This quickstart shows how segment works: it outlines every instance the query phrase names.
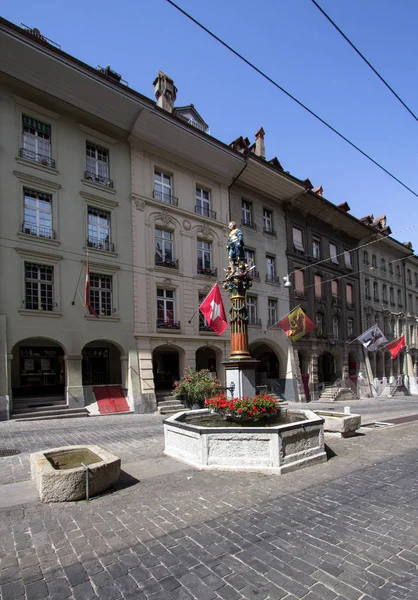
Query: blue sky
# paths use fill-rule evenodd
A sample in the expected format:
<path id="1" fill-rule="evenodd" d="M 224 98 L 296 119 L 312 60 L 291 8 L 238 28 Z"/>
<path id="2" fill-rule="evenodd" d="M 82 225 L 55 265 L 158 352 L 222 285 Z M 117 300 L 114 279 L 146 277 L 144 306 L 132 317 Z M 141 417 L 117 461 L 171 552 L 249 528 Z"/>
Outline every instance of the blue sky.
<path id="1" fill-rule="evenodd" d="M 264 126 L 267 158 L 277 156 L 285 169 L 300 178 L 309 177 L 314 186 L 322 185 L 327 199 L 335 203 L 348 202 L 355 217 L 386 214 L 394 236 L 401 241 L 411 241 L 418 252 L 418 199 L 404 189 L 183 16 L 165 0 L 126 0 L 117 3 L 109 0 L 93 3 L 77 0 L 65 2 L 54 0 L 6 0 L 1 15 L 14 23 L 36 27 L 65 51 L 93 66 L 110 64 L 135 89 L 149 97 L 153 97 L 152 83 L 159 69 L 173 78 L 178 89 L 177 106 L 193 103 L 210 127 L 211 134 L 227 143 L 241 135 L 252 139 L 260 126 Z M 213 31 L 418 193 L 418 124 L 397 101 L 309 0 L 178 0 L 178 4 Z M 414 0 L 318 0 L 321 6 L 359 48 L 414 112 L 418 115 L 418 3 Z"/>

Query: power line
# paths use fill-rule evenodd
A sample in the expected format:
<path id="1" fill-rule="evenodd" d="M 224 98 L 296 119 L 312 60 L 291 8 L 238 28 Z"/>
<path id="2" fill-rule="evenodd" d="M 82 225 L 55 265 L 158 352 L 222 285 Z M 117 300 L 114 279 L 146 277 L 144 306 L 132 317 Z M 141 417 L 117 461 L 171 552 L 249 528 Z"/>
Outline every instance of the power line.
<path id="1" fill-rule="evenodd" d="M 251 68 L 281 91 L 292 100 L 328 128 L 375 165 L 412 194 L 418 198 L 418 194 L 387 169 L 336 129 L 280 85 L 263 71 L 243 56 L 197 20 L 171 0 L 166 0 L 170 4 L 204 31 L 221 44 Z"/>
<path id="2" fill-rule="evenodd" d="M 318 9 L 323 15 L 333 26 L 353 49 L 368 66 L 396 98 L 411 115 L 418 123 L 418 118 L 410 108 L 406 104 L 395 91 L 373 66 L 370 62 L 351 41 L 344 33 L 340 28 L 330 17 L 319 4 L 315 0 L 311 0 L 312 2 Z"/>

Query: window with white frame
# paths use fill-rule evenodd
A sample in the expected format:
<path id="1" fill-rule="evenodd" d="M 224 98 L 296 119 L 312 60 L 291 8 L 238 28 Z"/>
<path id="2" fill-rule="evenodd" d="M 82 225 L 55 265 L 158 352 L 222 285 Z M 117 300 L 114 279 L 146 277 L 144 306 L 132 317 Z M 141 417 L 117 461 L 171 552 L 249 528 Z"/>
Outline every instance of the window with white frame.
<path id="1" fill-rule="evenodd" d="M 201 240 L 197 240 L 197 269 L 198 273 L 206 273 L 211 272 L 212 266 L 212 246 L 211 242 Z"/>
<path id="2" fill-rule="evenodd" d="M 164 229 L 156 228 L 155 232 L 156 242 L 156 247 L 155 264 L 162 266 L 176 267 L 177 264 L 174 258 L 174 249 L 173 232 Z"/>
<path id="3" fill-rule="evenodd" d="M 400 265 L 396 265 L 396 275 L 398 279 L 401 279 L 401 270 Z"/>
<path id="4" fill-rule="evenodd" d="M 378 282 L 374 281 L 373 284 L 373 300 L 376 302 L 380 301 L 379 300 L 379 293 Z"/>
<path id="5" fill-rule="evenodd" d="M 320 275 L 316 274 L 314 276 L 314 281 L 315 297 L 318 298 L 322 298 L 322 278 Z"/>
<path id="6" fill-rule="evenodd" d="M 255 252 L 246 248 L 244 249 L 246 265 L 247 264 L 250 267 L 254 265 L 255 265 Z"/>
<path id="7" fill-rule="evenodd" d="M 372 314 L 368 313 L 366 315 L 366 329 L 369 329 L 371 327 L 372 319 L 371 315 Z"/>
<path id="8" fill-rule="evenodd" d="M 113 280 L 111 275 L 107 275 L 95 273 L 90 273 L 89 277 L 90 283 L 90 305 L 99 316 L 110 316 L 113 314 L 112 295 L 112 287 Z"/>
<path id="9" fill-rule="evenodd" d="M 89 179 L 109 187 L 113 187 L 113 182 L 109 177 L 109 150 L 91 142 L 87 141 L 86 144 L 86 167 L 85 178 Z"/>
<path id="10" fill-rule="evenodd" d="M 304 252 L 303 237 L 302 230 L 299 229 L 294 227 L 292 228 L 293 238 L 293 245 L 295 250 L 300 252 Z"/>
<path id="11" fill-rule="evenodd" d="M 22 127 L 23 125 L 22 139 L 23 147 L 21 152 L 22 158 L 24 158 L 35 161 L 50 167 L 55 167 L 55 162 L 51 158 L 51 127 L 50 125 L 37 120 L 25 115 L 22 115 Z"/>
<path id="12" fill-rule="evenodd" d="M 54 269 L 52 266 L 25 262 L 25 308 L 31 310 L 53 311 L 55 305 L 54 298 Z"/>
<path id="13" fill-rule="evenodd" d="M 88 206 L 87 213 L 88 211 L 88 231 L 87 246 L 95 249 L 109 251 L 113 251 L 113 245 L 111 241 L 111 212 L 94 207 Z"/>
<path id="14" fill-rule="evenodd" d="M 372 268 L 375 269 L 377 268 L 377 259 L 376 255 L 372 254 Z"/>
<path id="15" fill-rule="evenodd" d="M 322 258 L 321 257 L 321 244 L 320 239 L 316 238 L 313 238 L 312 245 L 312 252 L 313 258 L 318 259 Z"/>
<path id="16" fill-rule="evenodd" d="M 352 306 L 354 303 L 353 289 L 353 285 L 351 284 L 346 284 L 346 302 L 348 306 Z"/>
<path id="17" fill-rule="evenodd" d="M 395 304 L 394 288 L 390 286 L 389 292 L 389 300 L 391 305 L 395 305 Z"/>
<path id="18" fill-rule="evenodd" d="M 316 332 L 317 334 L 322 335 L 323 333 L 323 318 L 322 314 L 318 313 L 317 312 L 315 320 L 316 322 Z"/>
<path id="19" fill-rule="evenodd" d="M 336 280 L 332 280 L 331 283 L 331 287 L 332 297 L 335 301 L 336 300 L 338 299 L 338 281 Z"/>
<path id="20" fill-rule="evenodd" d="M 329 250 L 331 262 L 338 265 L 339 263 L 339 261 L 337 253 L 337 247 L 335 244 L 331 243 L 329 245 Z"/>
<path id="21" fill-rule="evenodd" d="M 333 331 L 333 335 L 334 339 L 339 339 L 339 318 L 335 316 L 334 316 L 332 321 Z"/>
<path id="22" fill-rule="evenodd" d="M 276 281 L 276 275 L 275 258 L 274 256 L 266 255 L 266 280 L 269 281 Z"/>
<path id="23" fill-rule="evenodd" d="M 203 314 L 202 314 L 199 309 L 199 330 L 202 330 L 213 331 L 209 326 L 207 321 Z M 199 306 L 202 304 L 206 297 L 207 296 L 203 294 L 199 294 L 198 300 L 199 302 Z"/>
<path id="24" fill-rule="evenodd" d="M 275 299 L 269 298 L 268 301 L 268 325 L 270 326 L 276 324 L 277 320 L 278 320 L 277 313 L 277 300 Z"/>
<path id="25" fill-rule="evenodd" d="M 273 233 L 273 212 L 267 209 L 263 209 L 263 229 L 265 233 Z"/>
<path id="26" fill-rule="evenodd" d="M 157 288 L 157 327 L 164 327 L 168 326 L 173 327 L 178 327 L 178 323 L 175 320 L 175 294 L 173 290 L 162 288 Z"/>
<path id="27" fill-rule="evenodd" d="M 255 296 L 247 296 L 247 298 L 248 320 L 249 324 L 257 324 L 257 297 Z"/>
<path id="28" fill-rule="evenodd" d="M 296 269 L 298 270 L 295 270 L 295 291 L 300 294 L 304 294 L 304 271 L 300 269 Z"/>
<path id="29" fill-rule="evenodd" d="M 347 321 L 347 335 L 349 338 L 354 336 L 354 320 L 351 318 L 350 317 Z"/>
<path id="30" fill-rule="evenodd" d="M 389 260 L 388 266 L 388 270 L 390 275 L 393 275 L 393 263 L 390 261 Z"/>
<path id="31" fill-rule="evenodd" d="M 159 170 L 155 169 L 154 172 L 154 190 L 153 195 L 155 199 L 159 200 L 168 204 L 173 204 L 172 189 L 172 176 Z"/>
<path id="32" fill-rule="evenodd" d="M 371 299 L 371 293 L 370 280 L 366 278 L 364 283 L 365 285 L 365 298 L 369 300 Z"/>
<path id="33" fill-rule="evenodd" d="M 28 234 L 43 238 L 52 239 L 55 237 L 52 227 L 52 195 L 31 190 L 24 188 L 24 221 L 22 227 L 22 232 Z"/>
<path id="34" fill-rule="evenodd" d="M 363 259 L 364 265 L 368 266 L 369 264 L 369 256 L 367 251 L 364 251 L 363 254 Z"/>
<path id="35" fill-rule="evenodd" d="M 352 269 L 351 252 L 346 250 L 345 252 L 344 250 L 344 262 L 347 269 Z"/>
<path id="36" fill-rule="evenodd" d="M 398 307 L 402 307 L 402 292 L 399 288 L 397 291 L 397 301 Z"/>
<path id="37" fill-rule="evenodd" d="M 200 187 L 196 187 L 196 205 L 195 209 L 196 213 L 205 216 L 214 218 L 214 214 L 212 210 L 211 212 L 210 192 Z"/>
<path id="38" fill-rule="evenodd" d="M 386 304 L 388 303 L 388 299 L 387 286 L 386 284 L 382 284 L 382 301 L 385 305 Z"/>
<path id="39" fill-rule="evenodd" d="M 241 208 L 241 212 L 242 224 L 245 225 L 252 226 L 253 222 L 252 211 L 252 204 L 246 200 L 242 199 Z"/>
<path id="40" fill-rule="evenodd" d="M 410 285 L 412 285 L 412 274 L 410 269 L 407 269 L 407 283 Z"/>
<path id="41" fill-rule="evenodd" d="M 381 271 L 384 275 L 386 272 L 386 262 L 385 258 L 382 257 L 381 260 L 380 269 L 381 267 Z"/>

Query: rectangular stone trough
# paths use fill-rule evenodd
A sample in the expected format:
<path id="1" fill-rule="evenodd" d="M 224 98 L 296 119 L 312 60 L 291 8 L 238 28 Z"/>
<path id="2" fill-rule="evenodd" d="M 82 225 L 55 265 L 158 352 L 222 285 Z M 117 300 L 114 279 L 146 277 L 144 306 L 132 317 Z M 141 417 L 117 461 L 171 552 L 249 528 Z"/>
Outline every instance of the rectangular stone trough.
<path id="1" fill-rule="evenodd" d="M 303 419 L 296 422 L 268 427 L 253 426 L 247 427 L 205 427 L 183 422 L 187 416 L 210 414 L 208 409 L 177 413 L 164 421 L 165 441 L 165 454 L 183 461 L 202 469 L 245 470 L 275 473 L 285 473 L 314 463 L 326 461 L 327 457 L 324 447 L 323 419 L 309 410 L 293 410 L 288 412 L 300 415 Z"/>
<path id="2" fill-rule="evenodd" d="M 121 459 L 96 445 L 75 445 L 51 449 L 30 454 L 31 473 L 36 485 L 40 499 L 44 502 L 64 502 L 86 499 L 86 470 L 80 463 L 84 463 L 88 469 L 88 480 L 89 498 L 101 493 L 110 487 L 119 479 L 120 473 Z"/>
<path id="3" fill-rule="evenodd" d="M 355 435 L 357 429 L 361 428 L 361 415 L 355 414 L 338 413 L 333 411 L 314 410 L 315 414 L 324 419 L 324 433 L 331 433 L 340 437 L 347 438 Z"/>

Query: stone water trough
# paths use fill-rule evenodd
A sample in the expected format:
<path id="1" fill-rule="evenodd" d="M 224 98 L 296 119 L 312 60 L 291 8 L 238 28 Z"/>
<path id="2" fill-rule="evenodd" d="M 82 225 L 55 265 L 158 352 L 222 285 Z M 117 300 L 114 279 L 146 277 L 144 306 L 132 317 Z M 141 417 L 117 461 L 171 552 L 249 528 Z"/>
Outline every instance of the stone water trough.
<path id="1" fill-rule="evenodd" d="M 41 502 L 65 502 L 86 499 L 86 470 L 82 463 L 88 468 L 88 498 L 101 493 L 110 487 L 119 479 L 120 473 L 121 459 L 96 445 L 76 445 L 56 448 L 31 454 L 30 459 L 32 478 L 35 482 Z"/>
<path id="2" fill-rule="evenodd" d="M 253 424 L 244 427 L 236 424 L 230 424 L 211 426 L 211 412 L 207 409 L 177 413 L 164 421 L 165 443 L 165 454 L 202 469 L 243 470 L 264 472 L 281 474 L 316 463 L 326 461 L 327 457 L 324 447 L 324 432 L 323 427 L 324 419 L 310 410 L 293 410 L 281 409 L 280 420 L 284 424 Z"/>
<path id="3" fill-rule="evenodd" d="M 325 433 L 330 433 L 343 438 L 351 437 L 356 434 L 356 430 L 361 427 L 361 415 L 348 413 L 349 414 L 330 411 L 314 410 L 315 414 L 324 419 L 324 429 Z"/>

